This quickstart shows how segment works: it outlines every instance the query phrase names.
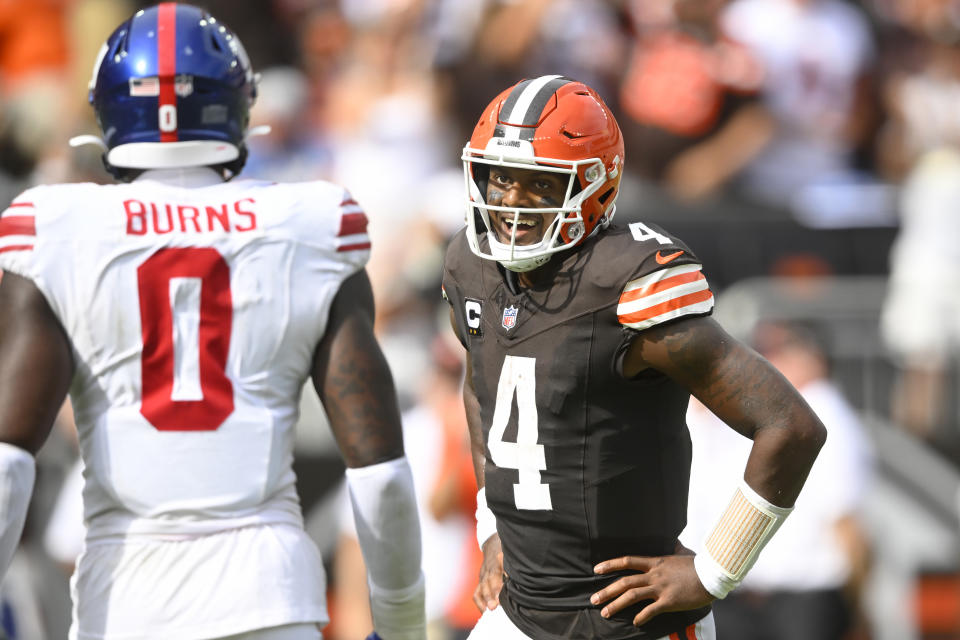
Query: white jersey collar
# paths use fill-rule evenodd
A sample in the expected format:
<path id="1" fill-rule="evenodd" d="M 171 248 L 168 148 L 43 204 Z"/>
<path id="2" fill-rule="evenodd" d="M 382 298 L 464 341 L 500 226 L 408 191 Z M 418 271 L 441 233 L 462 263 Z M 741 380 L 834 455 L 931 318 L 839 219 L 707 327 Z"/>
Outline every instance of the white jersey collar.
<path id="1" fill-rule="evenodd" d="M 133 181 L 135 182 L 148 181 L 160 182 L 171 186 L 190 187 L 201 187 L 222 184 L 224 180 L 219 172 L 209 167 L 191 167 L 189 168 L 163 169 L 150 169 L 145 171 Z"/>

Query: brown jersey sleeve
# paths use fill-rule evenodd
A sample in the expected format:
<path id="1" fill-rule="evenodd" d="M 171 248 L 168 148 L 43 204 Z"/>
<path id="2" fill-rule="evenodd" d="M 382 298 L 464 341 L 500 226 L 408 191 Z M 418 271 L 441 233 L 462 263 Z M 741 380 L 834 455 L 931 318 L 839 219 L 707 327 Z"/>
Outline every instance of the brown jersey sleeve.
<path id="1" fill-rule="evenodd" d="M 460 282 L 463 260 L 467 258 L 466 254 L 470 254 L 466 241 L 465 234 L 462 229 L 450 242 L 445 255 L 441 285 L 441 292 L 443 299 L 447 301 L 451 308 L 453 315 L 453 328 L 457 338 L 465 349 L 469 350 L 469 341 L 467 337 L 470 325 L 474 323 L 469 306 L 462 293 L 462 286 Z"/>
<path id="2" fill-rule="evenodd" d="M 686 245 L 659 227 L 639 222 L 627 225 L 628 234 L 623 234 L 622 241 L 628 243 L 622 250 L 623 259 L 631 261 L 618 272 L 628 274 L 620 286 L 616 312 L 618 321 L 622 326 L 639 331 L 684 316 L 710 314 L 714 305 L 714 297 L 698 259 Z"/>

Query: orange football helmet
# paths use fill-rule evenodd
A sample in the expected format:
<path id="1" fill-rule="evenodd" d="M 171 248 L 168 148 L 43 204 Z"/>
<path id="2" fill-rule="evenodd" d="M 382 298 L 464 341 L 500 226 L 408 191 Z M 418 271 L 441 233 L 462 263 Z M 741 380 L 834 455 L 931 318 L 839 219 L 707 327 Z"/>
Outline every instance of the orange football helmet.
<path id="1" fill-rule="evenodd" d="M 614 215 L 624 159 L 623 137 L 613 114 L 593 89 L 582 83 L 556 74 L 521 81 L 498 95 L 485 110 L 462 154 L 467 194 L 467 237 L 470 248 L 478 256 L 500 262 L 505 268 L 519 272 L 532 270 L 548 261 L 552 254 L 572 247 L 608 224 Z M 486 187 L 491 165 L 554 172 L 569 175 L 563 204 L 555 208 L 519 208 L 486 204 Z M 489 214 L 491 210 L 512 213 L 558 213 L 537 244 L 516 245 L 516 228 L 509 242 L 501 242 L 494 233 Z"/>

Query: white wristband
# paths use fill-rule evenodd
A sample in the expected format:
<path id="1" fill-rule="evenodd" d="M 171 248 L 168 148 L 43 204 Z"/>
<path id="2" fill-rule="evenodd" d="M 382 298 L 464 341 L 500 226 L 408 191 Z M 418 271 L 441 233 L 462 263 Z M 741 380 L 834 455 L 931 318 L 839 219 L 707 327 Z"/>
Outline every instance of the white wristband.
<path id="1" fill-rule="evenodd" d="M 416 583 L 404 589 L 396 590 L 384 590 L 369 582 L 371 615 L 374 622 L 375 629 L 379 637 L 385 640 L 422 640 L 426 637 L 425 600 L 425 582 L 422 574 Z"/>
<path id="2" fill-rule="evenodd" d="M 421 537 L 412 474 L 406 457 L 359 468 L 347 468 L 346 473 L 347 485 L 353 509 L 358 539 L 366 565 L 371 597 L 371 611 L 375 628 L 381 637 L 387 640 L 422 640 L 425 636 L 424 580 L 421 568 Z"/>
<path id="3" fill-rule="evenodd" d="M 16 446 L 0 442 L 0 579 L 2 579 L 19 544 L 31 497 L 35 478 L 35 462 L 33 456 L 25 450 Z"/>
<path id="4" fill-rule="evenodd" d="M 695 569 L 705 589 L 718 599 L 722 599 L 733 589 L 737 587 L 756 560 L 760 552 L 793 509 L 774 505 L 755 492 L 744 482 L 740 483 L 729 505 L 703 544 L 703 548 L 694 559 Z"/>
<path id="5" fill-rule="evenodd" d="M 476 512 L 477 528 L 477 538 L 481 551 L 485 542 L 493 535 L 497 533 L 496 522 L 495 516 L 487 505 L 485 497 L 485 487 L 481 487 L 477 494 L 477 508 Z"/>

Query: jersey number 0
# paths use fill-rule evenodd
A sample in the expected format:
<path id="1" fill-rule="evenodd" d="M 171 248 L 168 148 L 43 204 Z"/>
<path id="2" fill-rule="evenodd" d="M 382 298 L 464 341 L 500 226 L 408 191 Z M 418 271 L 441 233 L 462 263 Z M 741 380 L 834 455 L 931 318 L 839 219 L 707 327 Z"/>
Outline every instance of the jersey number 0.
<path id="1" fill-rule="evenodd" d="M 166 248 L 153 253 L 137 270 L 143 348 L 141 364 L 142 396 L 141 414 L 158 430 L 181 431 L 216 430 L 234 410 L 233 386 L 225 371 L 232 328 L 232 302 L 229 267 L 218 251 L 212 248 Z"/>
<path id="2" fill-rule="evenodd" d="M 538 443 L 538 417 L 535 399 L 535 358 L 506 355 L 499 379 L 495 409 L 488 439 L 488 445 L 493 463 L 502 468 L 519 470 L 518 483 L 514 483 L 514 496 L 516 508 L 523 510 L 552 510 L 552 504 L 548 484 L 541 483 L 541 471 L 546 470 L 545 447 Z M 514 394 L 517 398 L 518 418 L 518 430 L 516 442 L 506 442 L 503 438 L 512 409 Z"/>

